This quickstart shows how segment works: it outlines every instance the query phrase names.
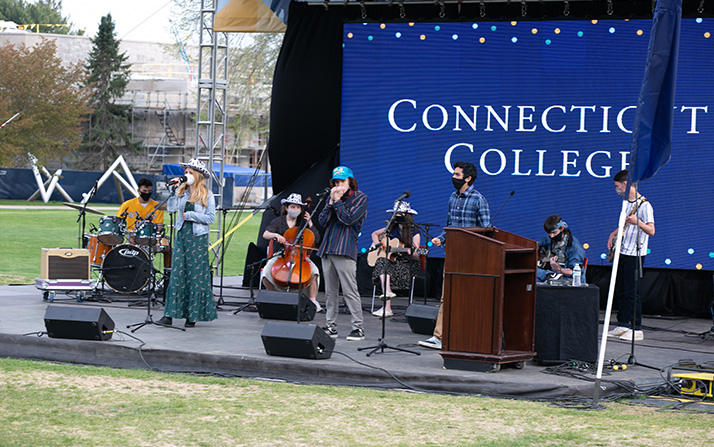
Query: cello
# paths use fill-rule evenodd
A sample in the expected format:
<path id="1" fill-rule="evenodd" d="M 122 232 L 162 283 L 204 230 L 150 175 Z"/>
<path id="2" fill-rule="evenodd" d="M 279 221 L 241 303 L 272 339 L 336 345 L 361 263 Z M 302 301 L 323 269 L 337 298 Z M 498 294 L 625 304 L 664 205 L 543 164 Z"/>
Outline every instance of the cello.
<path id="1" fill-rule="evenodd" d="M 304 288 L 310 285 L 312 278 L 312 272 L 309 260 L 309 255 L 314 249 L 315 234 L 306 226 L 303 231 L 302 236 L 302 256 L 300 256 L 300 244 L 296 244 L 300 229 L 297 225 L 287 230 L 283 235 L 286 241 L 285 245 L 284 254 L 276 260 L 271 269 L 271 273 L 276 284 L 281 287 L 285 288 L 300 287 Z M 311 200 L 309 197 L 307 200 L 309 206 Z"/>

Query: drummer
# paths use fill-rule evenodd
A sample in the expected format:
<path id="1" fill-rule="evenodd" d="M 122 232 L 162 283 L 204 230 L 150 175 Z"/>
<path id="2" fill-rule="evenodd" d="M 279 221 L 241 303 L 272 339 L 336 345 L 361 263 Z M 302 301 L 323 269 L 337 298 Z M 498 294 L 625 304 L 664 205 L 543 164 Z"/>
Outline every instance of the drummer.
<path id="1" fill-rule="evenodd" d="M 124 202 L 120 207 L 116 216 L 126 219 L 126 224 L 127 240 L 130 244 L 137 245 L 134 240 L 134 235 L 136 231 L 136 224 L 137 220 L 142 221 L 147 219 L 151 213 L 151 222 L 156 225 L 158 235 L 163 227 L 163 211 L 155 208 L 160 204 L 151 198 L 153 187 L 152 181 L 148 178 L 142 177 L 137 181 L 138 187 L 137 191 L 139 196 Z M 164 268 L 170 268 L 171 262 L 171 254 L 164 251 Z"/>

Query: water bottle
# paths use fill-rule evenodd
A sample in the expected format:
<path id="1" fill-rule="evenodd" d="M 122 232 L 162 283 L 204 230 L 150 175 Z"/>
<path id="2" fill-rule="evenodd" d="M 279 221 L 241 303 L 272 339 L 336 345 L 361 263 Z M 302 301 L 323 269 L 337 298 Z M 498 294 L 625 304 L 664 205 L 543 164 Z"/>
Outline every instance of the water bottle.
<path id="1" fill-rule="evenodd" d="M 573 269 L 572 280 L 572 285 L 575 286 L 581 286 L 581 269 L 579 265 L 577 263 Z"/>

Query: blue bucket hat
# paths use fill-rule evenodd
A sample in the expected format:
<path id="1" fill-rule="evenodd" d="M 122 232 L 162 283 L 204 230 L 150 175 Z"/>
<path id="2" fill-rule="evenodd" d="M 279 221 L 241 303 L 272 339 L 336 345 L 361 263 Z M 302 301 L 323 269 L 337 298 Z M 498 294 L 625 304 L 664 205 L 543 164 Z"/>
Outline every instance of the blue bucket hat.
<path id="1" fill-rule="evenodd" d="M 339 166 L 335 168 L 334 168 L 332 172 L 332 180 L 333 180 L 337 179 L 342 180 L 346 179 L 350 177 L 354 177 L 351 169 L 345 166 Z"/>

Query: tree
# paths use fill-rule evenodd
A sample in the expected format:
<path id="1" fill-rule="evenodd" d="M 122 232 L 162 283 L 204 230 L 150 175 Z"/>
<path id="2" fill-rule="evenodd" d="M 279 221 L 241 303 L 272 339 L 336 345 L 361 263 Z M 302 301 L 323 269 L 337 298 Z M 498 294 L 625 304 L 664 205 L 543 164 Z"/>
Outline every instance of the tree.
<path id="1" fill-rule="evenodd" d="M 36 46 L 28 48 L 23 46 L 0 46 L 0 123 L 5 122 L 19 112 L 18 116 L 4 128 L 0 129 L 0 166 L 23 167 L 27 165 L 27 152 L 32 152 L 40 161 L 61 159 L 78 147 L 81 141 L 81 125 L 90 111 L 88 104 L 89 90 L 84 87 L 86 73 L 81 64 L 63 66 L 61 59 L 56 54 L 56 46 L 53 40 L 43 39 Z"/>
<path id="2" fill-rule="evenodd" d="M 62 16 L 61 12 L 62 6 L 61 0 L 40 0 L 35 3 L 28 3 L 23 0 L 0 0 L 0 20 L 11 21 L 18 25 L 39 25 L 31 30 L 38 32 L 57 34 L 69 34 L 69 33 L 82 35 L 84 31 L 72 31 L 73 24 L 69 23 L 67 18 Z"/>
<path id="3" fill-rule="evenodd" d="M 115 101 L 123 96 L 130 77 L 130 66 L 125 62 L 128 58 L 125 53 L 119 53 L 119 43 L 114 32 L 115 26 L 110 14 L 101 18 L 97 35 L 91 40 L 93 47 L 90 52 L 86 68 L 89 72 L 88 85 L 92 91 L 91 104 L 94 110 L 90 120 L 90 126 L 82 145 L 82 151 L 98 155 L 98 157 L 80 157 L 78 164 L 84 168 L 97 168 L 106 169 L 118 156 L 122 148 L 139 152 L 139 146 L 131 141 L 131 136 L 128 130 L 129 122 L 129 106 L 116 104 Z"/>

